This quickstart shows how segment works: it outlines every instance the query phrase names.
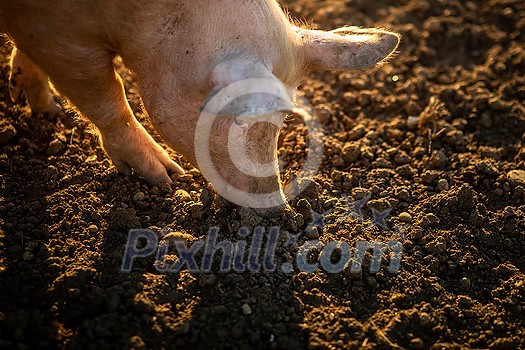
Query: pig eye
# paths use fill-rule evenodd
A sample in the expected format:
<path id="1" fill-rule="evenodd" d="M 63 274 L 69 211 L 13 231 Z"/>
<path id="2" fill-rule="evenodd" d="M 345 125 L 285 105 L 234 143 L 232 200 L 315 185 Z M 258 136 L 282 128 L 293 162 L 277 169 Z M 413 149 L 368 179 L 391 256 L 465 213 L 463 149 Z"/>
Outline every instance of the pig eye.
<path id="1" fill-rule="evenodd" d="M 236 118 L 234 121 L 235 125 L 236 125 L 240 127 L 244 127 L 248 124 L 247 123 L 239 118 Z"/>

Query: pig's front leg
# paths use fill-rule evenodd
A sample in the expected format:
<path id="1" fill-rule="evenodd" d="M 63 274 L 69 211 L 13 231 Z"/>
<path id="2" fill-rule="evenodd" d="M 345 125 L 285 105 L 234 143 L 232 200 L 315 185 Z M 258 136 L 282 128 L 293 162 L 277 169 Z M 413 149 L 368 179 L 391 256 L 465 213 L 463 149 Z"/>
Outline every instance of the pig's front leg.
<path id="1" fill-rule="evenodd" d="M 119 94 L 109 107 L 118 102 L 119 105 L 117 110 L 110 114 L 106 112 L 102 121 L 98 121 L 99 117 L 95 117 L 91 118 L 98 128 L 99 128 L 103 147 L 111 159 L 118 170 L 125 175 L 131 175 L 132 169 L 138 174 L 143 177 L 151 184 L 157 184 L 163 182 L 168 183 L 172 183 L 171 175 L 179 175 L 184 173 L 184 170 L 175 162 L 171 160 L 167 152 L 159 145 L 136 119 L 133 114 L 125 98 L 123 87 L 120 78 L 114 74 L 115 78 L 114 82 L 120 90 Z"/>
<path id="2" fill-rule="evenodd" d="M 9 86 L 9 93 L 12 101 L 16 102 L 23 91 L 25 95 L 32 112 L 36 114 L 48 114 L 53 116 L 61 111 L 61 107 L 56 103 L 52 95 L 46 74 L 34 63 L 31 61 L 27 55 L 15 47 L 12 51 L 10 63 Z"/>
<path id="3" fill-rule="evenodd" d="M 120 172 L 126 175 L 131 174 L 132 169 L 150 183 L 155 184 L 162 182 L 172 183 L 171 174 L 177 175 L 185 172 L 176 162 L 172 161 L 166 151 L 154 141 L 144 128 L 135 118 L 126 99 L 122 82 L 114 70 L 112 53 L 85 48 L 81 50 L 77 47 L 60 47 L 59 57 L 45 57 L 55 55 L 58 51 L 49 51 L 35 58 L 44 57 L 48 58 L 38 62 L 49 75 L 57 88 L 78 108 L 80 112 L 91 120 L 99 129 L 104 149 Z M 87 56 L 79 55 L 81 52 Z"/>
<path id="4" fill-rule="evenodd" d="M 157 184 L 163 182 L 168 183 L 172 183 L 171 174 L 178 175 L 185 172 L 178 164 L 171 160 L 166 151 L 159 145 L 154 140 L 134 117 L 131 117 L 126 124 L 108 128 L 99 127 L 102 139 L 102 145 L 118 170 L 125 175 L 130 175 L 132 169 L 147 180 L 151 184 Z"/>

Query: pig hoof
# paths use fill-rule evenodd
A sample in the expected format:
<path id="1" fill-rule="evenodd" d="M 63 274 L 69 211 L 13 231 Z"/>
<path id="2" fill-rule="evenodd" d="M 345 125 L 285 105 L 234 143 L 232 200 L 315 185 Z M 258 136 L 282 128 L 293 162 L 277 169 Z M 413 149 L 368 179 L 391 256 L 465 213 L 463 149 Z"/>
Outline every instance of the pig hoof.
<path id="1" fill-rule="evenodd" d="M 182 167 L 171 159 L 166 151 L 154 141 L 141 125 L 123 133 L 104 136 L 102 138 L 103 146 L 119 172 L 127 176 L 131 175 L 132 170 L 152 185 L 156 185 L 160 183 L 173 183 L 172 176 L 184 174 Z"/>
<path id="2" fill-rule="evenodd" d="M 53 117 L 62 112 L 62 107 L 57 103 L 53 100 L 51 101 L 50 101 L 46 107 L 36 109 L 32 108 L 32 113 L 36 114 L 37 115 L 46 115 L 50 117 Z"/>

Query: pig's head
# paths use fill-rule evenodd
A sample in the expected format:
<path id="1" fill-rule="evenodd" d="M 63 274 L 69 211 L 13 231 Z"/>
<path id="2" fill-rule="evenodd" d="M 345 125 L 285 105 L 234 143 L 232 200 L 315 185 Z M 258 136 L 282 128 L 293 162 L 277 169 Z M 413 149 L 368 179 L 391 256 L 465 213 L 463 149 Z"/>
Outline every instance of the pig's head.
<path id="1" fill-rule="evenodd" d="M 344 70 L 370 68 L 390 57 L 399 44 L 399 35 L 375 29 L 343 28 L 329 32 L 290 27 L 290 57 L 278 57 L 273 63 L 245 54 L 233 54 L 220 60 L 213 70 L 214 87 L 206 99 L 198 124 L 195 145 L 198 165 L 206 179 L 211 182 L 220 195 L 234 203 L 252 208 L 262 217 L 271 217 L 281 212 L 288 204 L 280 180 L 277 156 L 277 141 L 285 113 L 293 111 L 292 92 L 299 79 L 312 71 L 323 70 Z"/>

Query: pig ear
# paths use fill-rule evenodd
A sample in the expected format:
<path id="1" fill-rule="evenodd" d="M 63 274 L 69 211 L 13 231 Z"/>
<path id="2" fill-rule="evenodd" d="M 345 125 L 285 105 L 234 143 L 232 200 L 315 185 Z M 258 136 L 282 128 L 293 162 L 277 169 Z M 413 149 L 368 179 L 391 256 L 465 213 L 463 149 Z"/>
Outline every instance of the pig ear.
<path id="1" fill-rule="evenodd" d="M 389 58 L 397 47 L 400 41 L 400 37 L 398 34 L 377 29 L 369 29 L 354 27 L 344 27 L 328 32 L 316 30 L 308 30 L 295 27 L 295 30 L 299 37 L 304 49 L 307 64 L 311 70 L 344 70 L 369 68 Z"/>
<path id="2" fill-rule="evenodd" d="M 281 81 L 274 76 L 270 70 L 260 61 L 244 57 L 236 57 L 222 61 L 214 68 L 212 78 L 214 86 L 206 98 L 202 108 L 205 112 L 219 116 L 239 116 L 254 117 L 278 111 L 292 111 L 293 105 L 288 89 Z"/>

